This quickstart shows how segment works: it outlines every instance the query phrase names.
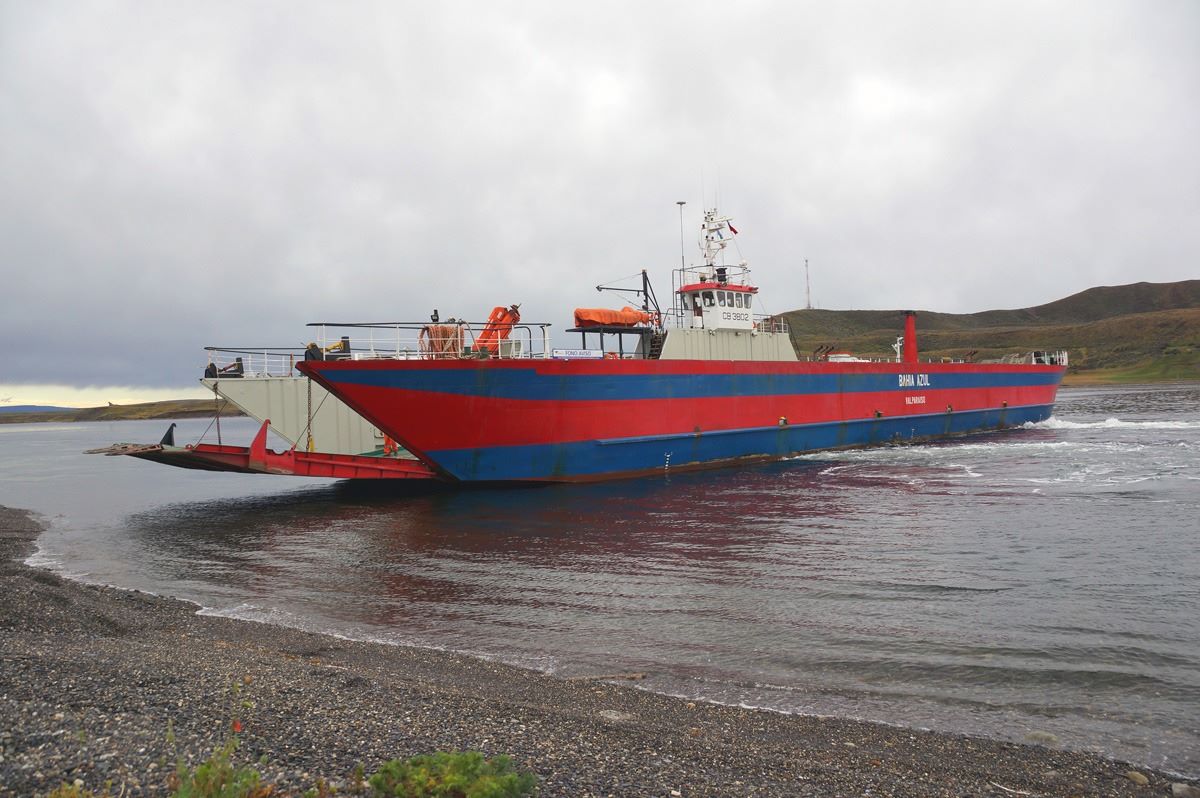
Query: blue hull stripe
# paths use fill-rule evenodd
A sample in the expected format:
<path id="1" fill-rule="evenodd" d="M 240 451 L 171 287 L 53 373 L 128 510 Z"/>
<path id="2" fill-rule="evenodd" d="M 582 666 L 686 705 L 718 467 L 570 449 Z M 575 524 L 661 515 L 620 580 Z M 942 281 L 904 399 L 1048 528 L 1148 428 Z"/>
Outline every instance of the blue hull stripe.
<path id="1" fill-rule="evenodd" d="M 471 481 L 574 481 L 644 473 L 652 471 L 704 467 L 742 458 L 776 459 L 806 452 L 940 438 L 999 429 L 1044 420 L 1051 415 L 1053 405 L 1040 405 L 803 425 L 743 429 L 678 436 L 652 436 L 567 443 L 433 451 L 427 454 L 456 479 Z"/>
<path id="2" fill-rule="evenodd" d="M 1007 372 L 989 371 L 962 373 L 927 371 L 916 365 L 909 370 L 881 373 L 805 374 L 641 374 L 606 375 L 538 374 L 534 368 L 478 369 L 341 369 L 324 371 L 321 376 L 333 383 L 485 397 L 496 399 L 569 401 L 695 399 L 740 396 L 771 396 L 795 394 L 823 394 L 915 390 L 914 386 L 899 386 L 897 374 L 928 374 L 930 383 L 920 390 L 945 390 L 1057 385 L 1061 378 L 1061 370 Z"/>

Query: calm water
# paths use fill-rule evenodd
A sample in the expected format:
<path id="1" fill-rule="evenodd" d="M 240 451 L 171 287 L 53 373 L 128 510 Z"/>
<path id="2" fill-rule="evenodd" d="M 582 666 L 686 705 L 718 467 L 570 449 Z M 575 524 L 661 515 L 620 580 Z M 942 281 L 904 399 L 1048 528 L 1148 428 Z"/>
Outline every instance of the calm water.
<path id="1" fill-rule="evenodd" d="M 370 639 L 459 650 L 565 675 L 644 671 L 648 690 L 799 712 L 841 715 L 1019 740 L 1033 731 L 1054 733 L 1063 744 L 1200 776 L 1200 385 L 1062 391 L 1055 419 L 1028 429 L 956 443 L 817 455 L 770 466 L 586 486 L 391 495 L 337 483 L 181 471 L 130 459 L 84 456 L 80 450 L 116 441 L 157 439 L 166 422 L 0 426 L 0 504 L 37 509 L 52 523 L 34 560 L 83 579 L 189 598 L 211 612 Z M 225 434 L 248 442 L 254 425 L 244 420 L 224 424 Z M 180 441 L 195 440 L 208 422 L 189 421 L 177 430 Z"/>

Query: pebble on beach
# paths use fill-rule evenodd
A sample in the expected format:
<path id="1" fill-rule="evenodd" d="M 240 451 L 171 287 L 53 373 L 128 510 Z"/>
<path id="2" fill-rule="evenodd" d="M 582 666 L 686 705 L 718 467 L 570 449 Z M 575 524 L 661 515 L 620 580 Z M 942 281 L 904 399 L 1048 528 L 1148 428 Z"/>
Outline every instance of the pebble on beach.
<path id="1" fill-rule="evenodd" d="M 1124 774 L 1127 779 L 1139 786 L 1146 786 L 1150 783 L 1148 778 L 1140 772 L 1132 770 L 1128 770 Z"/>

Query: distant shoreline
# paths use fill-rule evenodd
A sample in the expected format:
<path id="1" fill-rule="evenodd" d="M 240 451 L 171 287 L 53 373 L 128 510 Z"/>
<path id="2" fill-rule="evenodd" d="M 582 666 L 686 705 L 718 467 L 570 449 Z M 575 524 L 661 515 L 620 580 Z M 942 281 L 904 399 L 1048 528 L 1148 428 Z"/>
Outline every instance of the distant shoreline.
<path id="1" fill-rule="evenodd" d="M 58 423 L 69 422 L 143 420 L 209 417 L 214 415 L 215 406 L 213 400 L 203 399 L 188 400 L 184 399 L 121 405 L 111 404 L 103 407 L 73 408 L 57 410 L 25 412 L 0 412 L 0 424 L 51 422 Z M 221 417 L 240 416 L 244 414 L 227 402 L 222 402 Z"/>

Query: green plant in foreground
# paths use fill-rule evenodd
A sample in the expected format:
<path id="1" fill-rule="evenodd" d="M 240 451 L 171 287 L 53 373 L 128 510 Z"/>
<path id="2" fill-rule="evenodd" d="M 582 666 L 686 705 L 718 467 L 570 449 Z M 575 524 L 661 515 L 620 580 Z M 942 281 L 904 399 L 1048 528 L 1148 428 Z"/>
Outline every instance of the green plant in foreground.
<path id="1" fill-rule="evenodd" d="M 249 766 L 235 767 L 231 760 L 238 746 L 238 738 L 232 734 L 221 747 L 217 749 L 209 759 L 192 769 L 180 762 L 171 784 L 173 798 L 265 798 L 273 792 L 273 786 L 260 786 L 261 776 L 257 770 Z"/>
<path id="2" fill-rule="evenodd" d="M 234 767 L 232 759 L 240 744 L 238 735 L 243 729 L 239 710 L 252 707 L 251 701 L 238 701 L 243 685 L 249 685 L 252 681 L 249 675 L 231 685 L 229 701 L 230 726 L 229 731 L 223 744 L 215 750 L 210 758 L 193 769 L 186 766 L 181 757 L 177 760 L 177 768 L 170 781 L 171 798 L 266 798 L 274 792 L 274 785 L 261 785 L 261 775 L 255 768 L 248 766 Z M 175 743 L 173 724 L 168 722 L 167 740 L 173 747 Z M 259 763 L 265 764 L 265 756 Z"/>
<path id="3" fill-rule="evenodd" d="M 376 773 L 366 778 L 360 762 L 351 777 L 350 793 L 360 794 L 362 787 L 369 787 L 373 798 L 517 798 L 534 795 L 537 780 L 532 773 L 516 771 L 508 757 L 498 756 L 489 760 L 478 751 L 451 753 L 441 752 L 385 762 Z M 176 750 L 177 766 L 169 780 L 170 798 L 269 798 L 277 794 L 277 785 L 262 783 L 262 775 L 251 765 L 235 766 L 233 760 L 240 744 L 239 735 L 243 730 L 241 711 L 253 707 L 253 703 L 240 698 L 243 688 L 253 682 L 249 675 L 231 684 L 229 699 L 229 725 L 225 740 L 206 761 L 193 768 L 187 766 L 178 751 L 173 723 L 168 721 L 166 740 Z M 318 776 L 315 786 L 303 794 L 306 798 L 332 798 L 338 790 Z M 92 798 L 92 793 L 79 793 L 77 789 L 65 784 L 53 798 Z M 266 765 L 265 754 L 257 764 Z"/>
<path id="4" fill-rule="evenodd" d="M 500 756 L 487 760 L 480 752 L 469 751 L 452 753 L 440 752 L 430 755 L 420 755 L 405 761 L 390 760 L 367 779 L 376 798 L 515 798 L 534 794 L 536 783 L 534 775 L 515 771 L 508 757 Z"/>

